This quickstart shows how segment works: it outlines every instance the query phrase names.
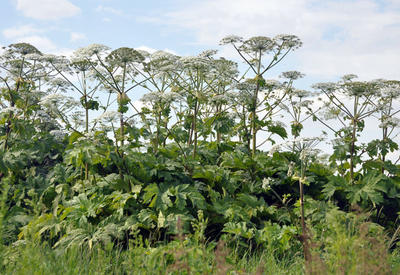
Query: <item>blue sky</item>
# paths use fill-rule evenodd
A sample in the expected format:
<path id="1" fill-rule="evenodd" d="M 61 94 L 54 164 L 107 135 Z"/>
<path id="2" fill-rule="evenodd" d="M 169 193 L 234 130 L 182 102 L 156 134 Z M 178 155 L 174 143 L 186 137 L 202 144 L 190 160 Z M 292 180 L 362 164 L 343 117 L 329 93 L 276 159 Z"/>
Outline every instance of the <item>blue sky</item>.
<path id="1" fill-rule="evenodd" d="M 221 55 L 238 60 L 232 49 L 218 45 L 219 40 L 226 35 L 237 34 L 246 37 L 257 35 L 273 36 L 280 33 L 297 34 L 305 44 L 268 76 L 275 79 L 281 70 L 300 70 L 307 75 L 300 85 L 306 86 L 317 81 L 334 81 L 343 74 L 354 73 L 365 79 L 385 78 L 390 79 L 400 79 L 400 0 L 326 0 L 322 1 L 310 0 L 210 0 L 194 1 L 172 0 L 157 1 L 97 0 L 2 0 L 0 28 L 0 46 L 22 41 L 31 43 L 44 52 L 67 54 L 80 47 L 93 43 L 100 43 L 115 48 L 123 46 L 170 50 L 180 55 L 194 55 L 205 49 L 218 49 Z"/>
<path id="2" fill-rule="evenodd" d="M 274 36 L 281 33 L 298 35 L 303 42 L 303 47 L 293 53 L 265 77 L 277 79 L 281 71 L 296 70 L 306 73 L 306 77 L 295 84 L 299 88 L 308 89 L 314 83 L 324 81 L 337 81 L 341 75 L 350 73 L 357 74 L 363 80 L 370 80 L 380 78 L 400 80 L 400 0 L 232 0 L 165 0 L 161 1 L 149 0 L 144 1 L 126 0 L 3 0 L 0 12 L 0 47 L 17 42 L 29 42 L 45 53 L 70 54 L 78 48 L 94 43 L 101 43 L 113 48 L 124 46 L 153 50 L 168 50 L 180 55 L 195 55 L 206 49 L 218 49 L 220 55 L 241 62 L 231 47 L 218 45 L 220 39 L 227 35 L 234 34 L 247 38 L 254 35 Z M 317 130 L 314 126 L 306 127 L 306 135 L 317 135 Z M 139 91 L 132 97 L 137 103 L 143 92 Z M 370 133 L 376 132 L 376 125 L 371 125 Z"/>

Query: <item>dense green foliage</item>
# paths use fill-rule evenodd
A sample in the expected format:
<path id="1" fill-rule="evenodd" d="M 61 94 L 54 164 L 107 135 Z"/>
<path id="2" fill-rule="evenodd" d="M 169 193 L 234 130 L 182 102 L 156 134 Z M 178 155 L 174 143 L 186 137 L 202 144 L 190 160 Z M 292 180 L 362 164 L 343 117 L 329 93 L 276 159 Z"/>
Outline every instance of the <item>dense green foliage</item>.
<path id="1" fill-rule="evenodd" d="M 336 83 L 318 83 L 313 93 L 296 89 L 293 84 L 303 74 L 293 71 L 282 73 L 283 82 L 267 80 L 263 76 L 289 53 L 301 46 L 300 39 L 290 35 L 279 35 L 274 38 L 254 37 L 247 40 L 234 36 L 223 38 L 222 44 L 232 44 L 249 69 L 241 75 L 235 62 L 215 57 L 215 51 L 206 51 L 195 57 L 180 57 L 161 51 L 152 54 L 125 47 L 111 51 L 101 44 L 79 49 L 69 58 L 43 54 L 27 43 L 13 44 L 6 48 L 0 58 L 0 188 L 0 271 L 26 274 L 31 267 L 43 273 L 53 272 L 98 274 L 146 272 L 150 274 L 181 270 L 211 273 L 226 269 L 245 272 L 298 273 L 304 262 L 308 272 L 347 272 L 355 274 L 376 268 L 377 272 L 389 273 L 398 267 L 398 216 L 400 209 L 400 166 L 389 157 L 397 152 L 396 133 L 400 83 L 394 80 L 356 81 L 351 74 Z M 312 120 L 333 133 L 333 153 L 327 157 L 315 148 L 322 138 L 302 138 L 305 120 Z M 383 137 L 364 142 L 359 140 L 365 129 L 366 122 L 378 123 Z M 135 92 L 147 90 L 140 103 L 130 99 Z M 278 120 L 281 114 L 291 118 L 289 128 Z"/>

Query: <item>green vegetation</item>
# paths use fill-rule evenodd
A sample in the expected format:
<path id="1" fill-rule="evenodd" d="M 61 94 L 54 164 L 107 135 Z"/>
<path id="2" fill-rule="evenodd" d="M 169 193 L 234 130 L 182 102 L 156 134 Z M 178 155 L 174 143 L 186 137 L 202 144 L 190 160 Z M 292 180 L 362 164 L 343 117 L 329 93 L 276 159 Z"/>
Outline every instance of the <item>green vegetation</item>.
<path id="1" fill-rule="evenodd" d="M 273 38 L 254 37 L 247 40 L 234 36 L 225 37 L 220 44 L 231 44 L 249 68 L 242 74 L 237 64 L 224 58 L 215 58 L 216 51 L 206 51 L 195 57 L 180 57 L 160 51 L 151 54 L 124 47 L 112 51 L 104 45 L 93 45 L 78 50 L 69 58 L 43 54 L 31 45 L 23 43 L 9 45 L 0 58 L 0 273 L 11 274 L 268 274 L 395 274 L 400 271 L 399 225 L 400 199 L 400 166 L 390 158 L 398 153 L 397 133 L 400 90 L 400 82 L 387 80 L 355 81 L 355 75 L 346 75 L 339 82 L 315 84 L 313 92 L 295 89 L 295 81 L 304 75 L 296 71 L 282 72 L 283 83 L 264 79 L 268 71 L 301 45 L 301 41 L 293 35 L 279 35 Z M 304 124 L 312 121 L 332 132 L 333 153 L 328 157 L 316 149 L 323 137 L 302 137 Z M 378 123 L 381 137 L 364 142 L 366 123 Z M 131 99 L 134 92 L 147 90 L 140 103 Z M 281 115 L 291 118 L 289 130 L 279 119 Z"/>

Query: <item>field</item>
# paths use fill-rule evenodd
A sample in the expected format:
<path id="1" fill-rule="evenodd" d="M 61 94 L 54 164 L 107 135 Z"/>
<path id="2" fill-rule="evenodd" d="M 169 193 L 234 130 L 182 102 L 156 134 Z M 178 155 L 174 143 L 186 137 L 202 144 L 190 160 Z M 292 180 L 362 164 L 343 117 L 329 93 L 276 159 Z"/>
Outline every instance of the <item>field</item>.
<path id="1" fill-rule="evenodd" d="M 337 82 L 315 83 L 311 92 L 296 88 L 296 81 L 305 75 L 296 71 L 281 72 L 281 81 L 267 79 L 268 72 L 303 44 L 294 34 L 271 37 L 258 36 L 245 39 L 238 36 L 227 36 L 221 40 L 221 46 L 233 48 L 244 63 L 239 65 L 208 50 L 196 56 L 182 57 L 163 51 L 151 53 L 126 47 L 114 49 L 98 44 L 78 49 L 69 57 L 44 54 L 28 43 L 10 44 L 0 56 L 0 273 L 9 274 L 349 274 L 396 274 L 400 272 L 399 224 L 400 198 L 400 173 L 398 140 L 400 81 L 390 80 L 359 81 L 355 75 L 346 75 Z M 307 137 L 305 124 L 319 132 L 317 136 Z M 326 141 L 331 147 L 328 153 L 317 148 Z M 144 93 L 140 101 L 131 99 L 135 93 Z"/>

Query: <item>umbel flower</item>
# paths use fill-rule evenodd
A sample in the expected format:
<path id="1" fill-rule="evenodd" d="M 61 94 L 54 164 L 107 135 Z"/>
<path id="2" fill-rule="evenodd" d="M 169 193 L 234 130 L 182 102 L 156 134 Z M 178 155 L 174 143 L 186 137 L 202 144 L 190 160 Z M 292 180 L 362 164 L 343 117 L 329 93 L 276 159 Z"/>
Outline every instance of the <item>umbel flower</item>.
<path id="1" fill-rule="evenodd" d="M 161 76 L 165 73 L 169 72 L 173 72 L 176 68 L 176 63 L 179 58 L 179 57 L 173 54 L 163 51 L 157 51 L 150 55 L 150 60 L 146 66 L 146 70 L 156 74 L 160 74 Z"/>
<path id="2" fill-rule="evenodd" d="M 258 52 L 265 53 L 272 51 L 275 45 L 274 41 L 271 38 L 263 36 L 255 36 L 257 37 L 252 37 L 244 42 L 240 48 L 240 50 L 241 50 L 248 53 Z"/>
<path id="3" fill-rule="evenodd" d="M 396 117 L 390 116 L 385 116 L 387 117 L 383 117 L 380 124 L 377 126 L 380 128 L 390 128 L 400 127 L 400 119 Z"/>
<path id="4" fill-rule="evenodd" d="M 205 70 L 210 68 L 210 61 L 207 59 L 203 57 L 197 56 L 189 56 L 187 57 L 181 57 L 179 61 L 179 62 L 183 68 L 188 69 L 192 69 Z"/>
<path id="5" fill-rule="evenodd" d="M 114 111 L 109 111 L 105 112 L 96 119 L 94 120 L 97 122 L 109 124 L 107 123 L 117 123 L 120 118 L 121 113 Z"/>
<path id="6" fill-rule="evenodd" d="M 11 44 L 8 46 L 8 50 L 12 52 L 22 54 L 20 55 L 25 56 L 31 54 L 36 54 L 41 55 L 41 52 L 35 47 L 28 43 L 14 43 L 16 44 Z"/>
<path id="7" fill-rule="evenodd" d="M 121 47 L 113 51 L 106 57 L 106 61 L 112 66 L 120 66 L 120 67 L 124 66 L 129 63 L 139 63 L 144 61 L 145 57 L 136 50 L 132 48 L 125 47 Z"/>
<path id="8" fill-rule="evenodd" d="M 211 58 L 216 54 L 217 54 L 218 51 L 216 50 L 206 50 L 202 52 L 197 56 L 204 58 Z"/>
<path id="9" fill-rule="evenodd" d="M 221 38 L 220 45 L 232 44 L 236 43 L 243 42 L 243 38 L 239 36 L 235 35 L 229 35 L 227 36 L 222 39 Z"/>
<path id="10" fill-rule="evenodd" d="M 110 48 L 104 45 L 100 44 L 91 44 L 91 45 L 77 49 L 74 53 L 75 56 L 78 57 L 85 58 L 89 58 L 94 55 L 97 55 L 104 52 L 109 50 Z"/>
<path id="11" fill-rule="evenodd" d="M 286 78 L 290 80 L 296 80 L 300 78 L 303 78 L 304 76 L 305 75 L 300 72 L 296 71 L 286 71 L 288 72 L 284 72 L 279 76 L 282 78 Z"/>
<path id="12" fill-rule="evenodd" d="M 320 152 L 314 148 L 321 142 L 325 139 L 322 137 L 305 137 L 303 138 L 296 138 L 291 140 L 287 140 L 286 142 L 274 145 L 271 149 L 270 148 L 269 154 L 273 154 L 273 153 L 278 151 L 285 150 L 292 151 L 300 154 L 300 158 L 303 160 L 316 156 L 317 152 L 318 154 Z"/>

